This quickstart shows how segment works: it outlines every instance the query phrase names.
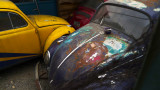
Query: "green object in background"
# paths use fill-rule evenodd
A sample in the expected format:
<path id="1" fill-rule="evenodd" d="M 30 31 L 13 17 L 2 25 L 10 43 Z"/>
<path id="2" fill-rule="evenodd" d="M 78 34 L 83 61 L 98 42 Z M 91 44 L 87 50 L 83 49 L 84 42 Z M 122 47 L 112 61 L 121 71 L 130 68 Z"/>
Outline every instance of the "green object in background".
<path id="1" fill-rule="evenodd" d="M 55 0 L 10 0 L 13 2 L 26 14 L 28 15 L 32 14 L 33 16 L 33 14 L 52 15 L 57 16 L 57 1 Z"/>

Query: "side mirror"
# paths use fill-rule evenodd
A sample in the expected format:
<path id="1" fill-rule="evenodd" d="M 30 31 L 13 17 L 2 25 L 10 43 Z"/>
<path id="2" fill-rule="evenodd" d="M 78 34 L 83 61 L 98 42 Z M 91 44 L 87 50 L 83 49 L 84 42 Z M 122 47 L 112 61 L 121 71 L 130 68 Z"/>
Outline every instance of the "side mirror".
<path id="1" fill-rule="evenodd" d="M 105 28 L 105 32 L 104 30 L 105 34 L 111 34 L 112 29 L 110 28 Z"/>

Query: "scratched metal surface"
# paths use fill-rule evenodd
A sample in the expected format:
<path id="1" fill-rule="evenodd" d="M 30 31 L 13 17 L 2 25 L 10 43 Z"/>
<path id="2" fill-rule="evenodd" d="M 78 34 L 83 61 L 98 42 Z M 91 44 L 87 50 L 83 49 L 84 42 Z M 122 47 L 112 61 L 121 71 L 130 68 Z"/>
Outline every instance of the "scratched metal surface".
<path id="1" fill-rule="evenodd" d="M 54 86 L 59 86 L 63 84 L 62 82 L 72 80 L 76 78 L 80 75 L 82 75 L 87 72 L 93 72 L 95 68 L 99 65 L 99 67 L 104 66 L 108 66 L 106 65 L 112 62 L 112 60 L 115 61 L 113 58 L 118 59 L 121 57 L 126 58 L 129 56 L 131 57 L 134 54 L 139 53 L 136 51 L 132 51 L 125 53 L 124 53 L 132 42 L 134 42 L 134 40 L 130 38 L 123 34 L 119 34 L 117 31 L 113 30 L 112 29 L 112 33 L 108 35 L 104 34 L 104 28 L 100 28 L 98 25 L 98 24 L 91 23 L 86 26 L 80 29 L 79 30 L 68 37 L 67 37 L 65 41 L 61 44 L 60 45 L 52 58 L 51 66 L 50 68 L 51 70 L 50 75 L 54 75 L 49 77 L 54 80 L 54 81 L 50 83 Z M 115 64 L 115 66 L 120 63 L 117 62 L 117 64 Z M 111 58 L 113 59 L 108 59 Z"/>

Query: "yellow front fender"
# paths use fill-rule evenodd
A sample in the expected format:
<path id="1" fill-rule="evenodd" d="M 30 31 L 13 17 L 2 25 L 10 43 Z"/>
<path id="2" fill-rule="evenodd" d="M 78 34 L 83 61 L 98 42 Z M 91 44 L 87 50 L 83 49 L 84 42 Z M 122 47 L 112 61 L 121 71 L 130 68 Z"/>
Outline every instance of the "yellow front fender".
<path id="1" fill-rule="evenodd" d="M 72 27 L 68 26 L 64 26 L 60 27 L 54 30 L 48 37 L 45 43 L 44 52 L 44 54 L 52 43 L 54 41 L 64 35 L 69 34 L 74 32 L 76 30 Z"/>

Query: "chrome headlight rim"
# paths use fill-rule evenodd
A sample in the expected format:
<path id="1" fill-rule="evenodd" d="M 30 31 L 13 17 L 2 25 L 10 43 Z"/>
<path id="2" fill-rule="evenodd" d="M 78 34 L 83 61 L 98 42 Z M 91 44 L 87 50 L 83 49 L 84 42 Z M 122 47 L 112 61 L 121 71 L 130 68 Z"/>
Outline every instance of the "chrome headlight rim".
<path id="1" fill-rule="evenodd" d="M 50 52 L 51 51 L 47 50 L 44 56 L 44 61 L 46 65 L 48 65 L 50 61 Z"/>

